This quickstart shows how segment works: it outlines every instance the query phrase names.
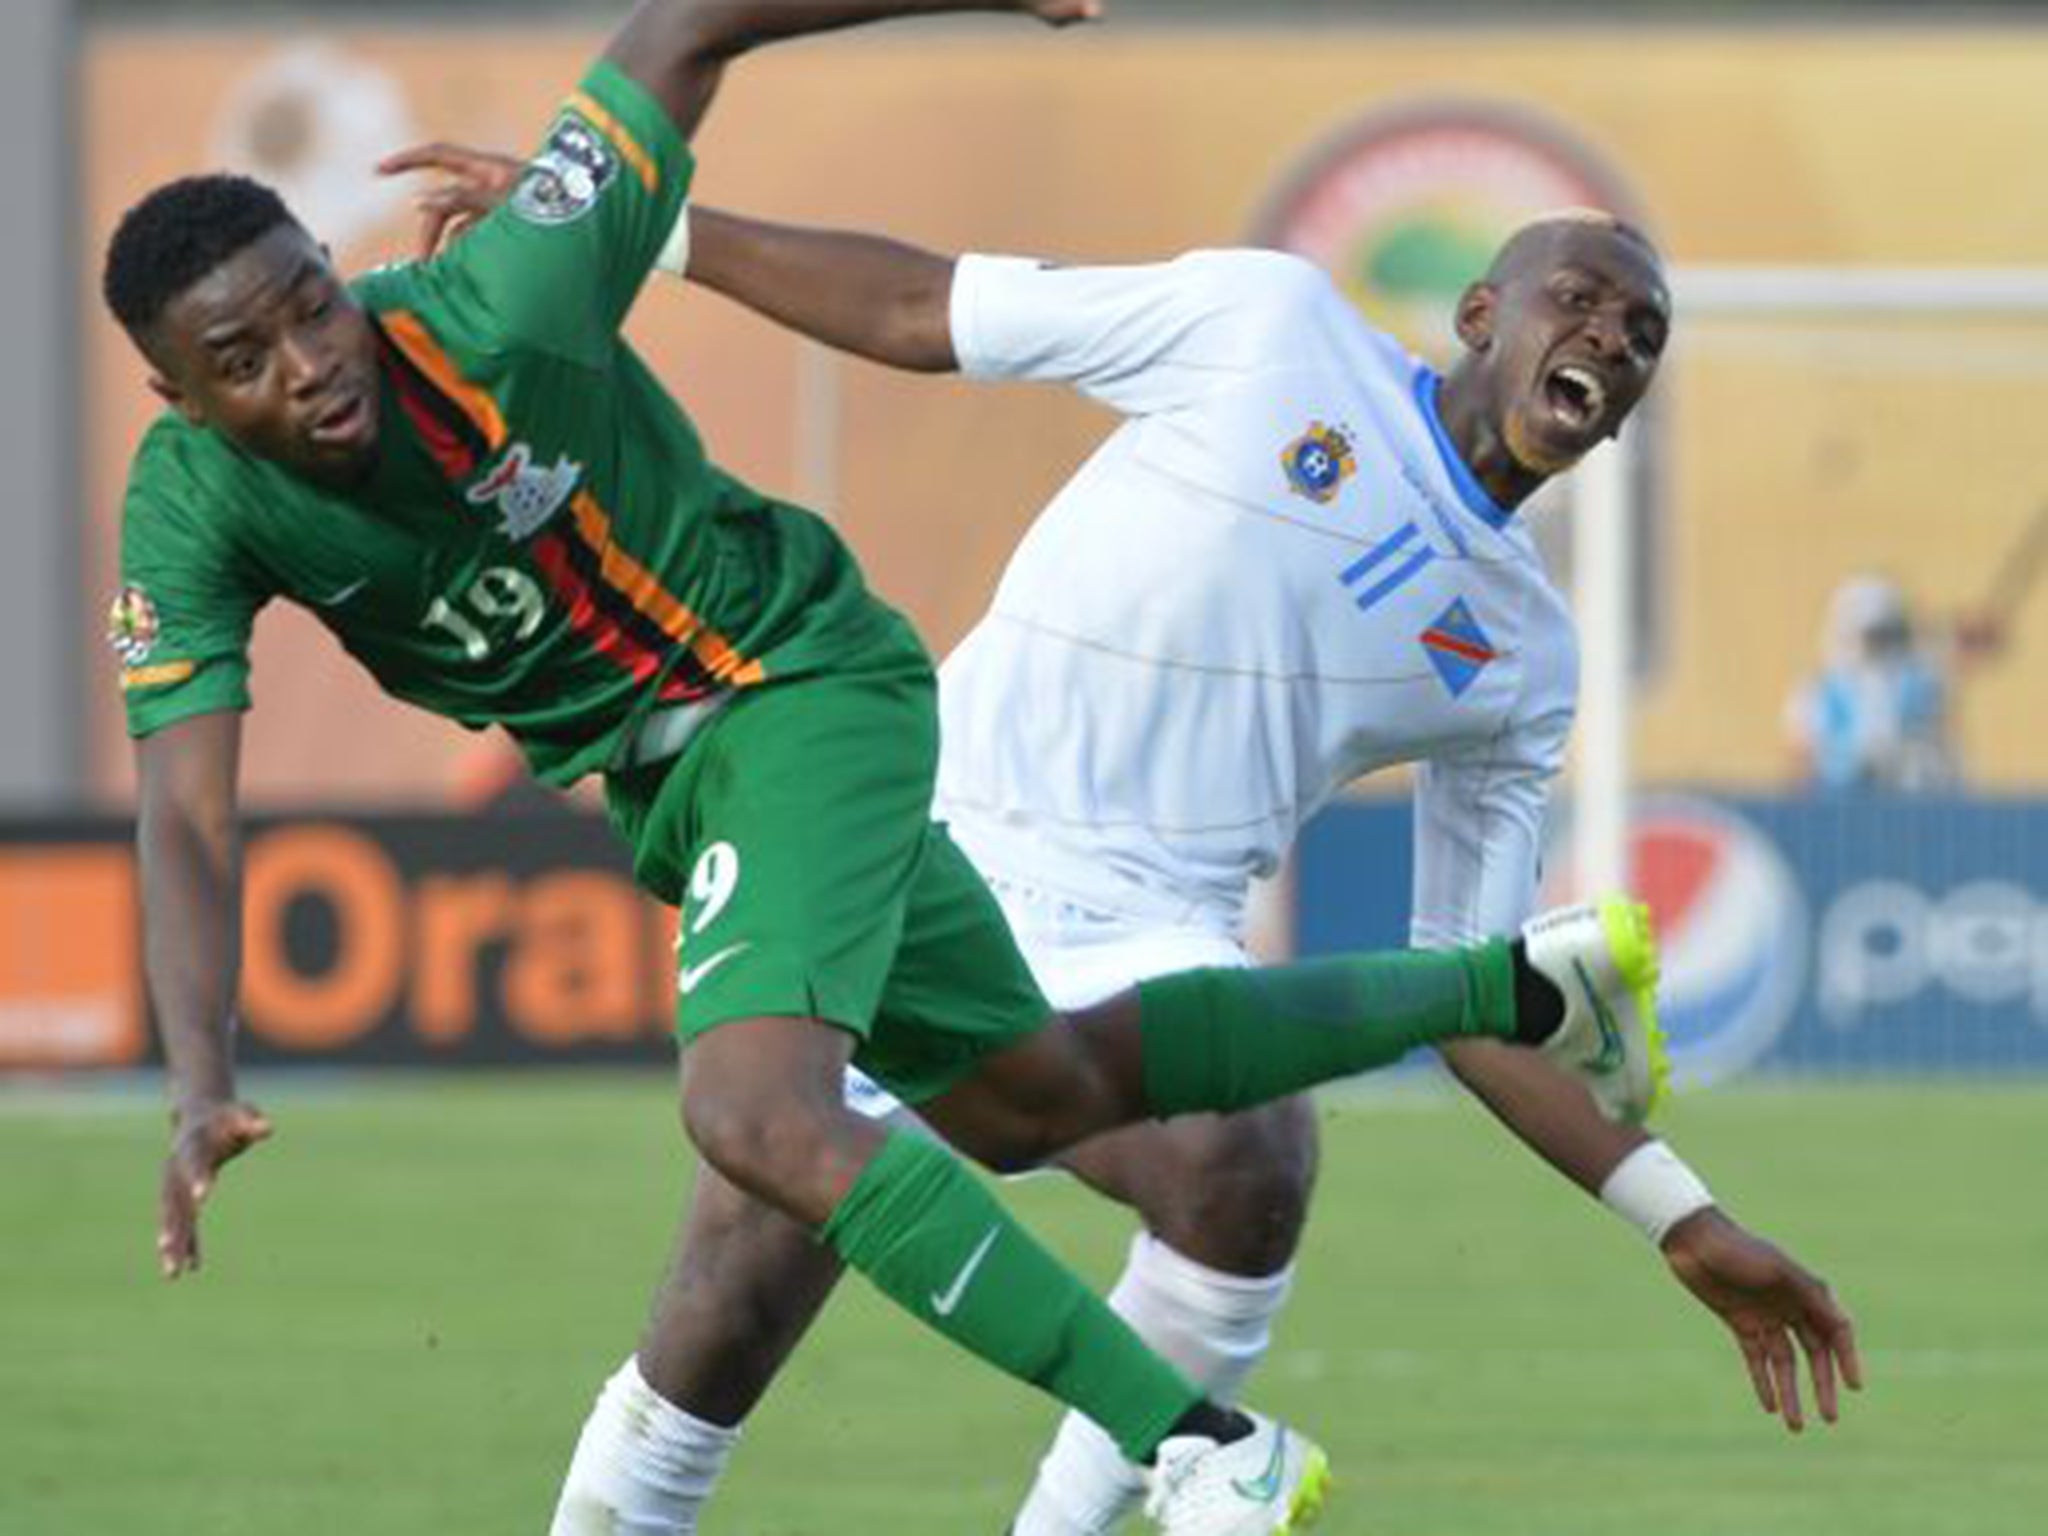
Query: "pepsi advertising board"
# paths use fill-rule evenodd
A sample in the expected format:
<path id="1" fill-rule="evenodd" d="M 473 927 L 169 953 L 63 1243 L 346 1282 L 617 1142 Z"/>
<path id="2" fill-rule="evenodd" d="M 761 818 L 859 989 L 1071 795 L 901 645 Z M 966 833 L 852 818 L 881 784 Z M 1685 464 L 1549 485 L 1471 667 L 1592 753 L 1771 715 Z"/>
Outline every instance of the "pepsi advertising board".
<path id="1" fill-rule="evenodd" d="M 1656 915 L 1662 950 L 1662 1008 L 1679 1083 L 1702 1084 L 1752 1072 L 1992 1074 L 2048 1070 L 2048 802 L 1927 796 L 1739 797 L 1652 794 L 1639 801 L 1633 826 L 1634 883 Z M 1327 809 L 1301 841 L 1296 870 L 1296 949 L 1303 954 L 1404 942 L 1411 852 L 1408 808 L 1400 802 L 1348 802 Z M 1544 903 L 1571 899 L 1568 874 L 1555 859 Z"/>

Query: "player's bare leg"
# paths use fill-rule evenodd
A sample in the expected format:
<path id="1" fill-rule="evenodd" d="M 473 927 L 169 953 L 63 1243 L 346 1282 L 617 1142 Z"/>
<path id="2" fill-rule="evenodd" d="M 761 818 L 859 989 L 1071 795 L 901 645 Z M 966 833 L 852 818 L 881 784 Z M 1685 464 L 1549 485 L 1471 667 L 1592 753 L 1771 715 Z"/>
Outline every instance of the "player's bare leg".
<path id="1" fill-rule="evenodd" d="M 739 1429 L 828 1298 L 844 1266 L 807 1228 L 738 1189 L 707 1163 L 700 1163 L 691 1202 L 636 1355 L 607 1383 L 583 1429 L 565 1482 L 555 1531 L 568 1534 L 578 1528 L 565 1520 L 578 1508 L 597 1507 L 619 1512 L 629 1528 L 691 1536 L 739 1437 Z"/>
<path id="2" fill-rule="evenodd" d="M 1061 1163 L 1096 1190 L 1139 1212 L 1144 1224 L 1108 1300 L 1136 1332 L 1219 1403 L 1234 1404 L 1267 1351 L 1274 1321 L 1286 1300 L 1317 1166 L 1318 1132 L 1310 1099 L 1300 1096 L 1232 1116 L 1190 1115 L 1099 1136 L 1062 1155 Z M 1015 1536 L 1085 1536 L 1112 1530 L 1137 1506 L 1145 1491 L 1144 1473 L 1085 1417 L 1067 1414 L 1014 1521 Z"/>
<path id="3" fill-rule="evenodd" d="M 718 1425 L 736 1426 L 750 1413 L 828 1299 L 845 1268 L 836 1254 L 816 1241 L 815 1233 L 743 1192 L 707 1164 L 700 1164 L 692 1204 L 652 1309 L 638 1354 L 643 1375 L 663 1397 Z"/>
<path id="4" fill-rule="evenodd" d="M 737 1023 L 706 1037 L 687 1057 L 682 1113 L 704 1158 L 695 1198 L 656 1298 L 640 1352 L 607 1382 L 582 1431 L 551 1527 L 553 1536 L 609 1536 L 613 1532 L 688 1533 L 737 1439 L 737 1428 L 838 1278 L 838 1260 L 811 1237 L 879 1145 L 882 1132 L 834 1109 L 851 1040 L 811 1020 L 774 1020 Z M 743 1193 L 720 1169 L 740 1168 L 762 1193 L 772 1190 L 812 1222 Z M 750 1128 L 735 1111 L 757 1116 Z"/>
<path id="5" fill-rule="evenodd" d="M 1298 1245 L 1318 1165 L 1318 1135 L 1312 1100 L 1300 1095 L 1233 1115 L 1192 1114 L 1095 1138 L 1062 1155 L 1061 1164 L 1098 1192 L 1139 1212 L 1152 1235 L 1192 1261 L 1235 1276 L 1269 1276 L 1288 1265 Z"/>

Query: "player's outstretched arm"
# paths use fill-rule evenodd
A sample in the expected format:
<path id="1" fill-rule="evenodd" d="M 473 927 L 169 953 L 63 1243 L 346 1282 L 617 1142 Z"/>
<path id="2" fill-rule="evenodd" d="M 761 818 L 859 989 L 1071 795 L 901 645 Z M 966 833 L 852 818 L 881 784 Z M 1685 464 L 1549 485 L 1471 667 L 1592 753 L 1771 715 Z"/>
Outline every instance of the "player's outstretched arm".
<path id="1" fill-rule="evenodd" d="M 896 368 L 944 373 L 958 368 L 949 319 L 955 259 L 880 236 L 778 225 L 703 208 L 691 211 L 688 278 L 816 341 Z"/>
<path id="2" fill-rule="evenodd" d="M 880 236 L 786 226 L 693 206 L 688 212 L 687 272 L 689 280 L 718 292 L 778 323 L 826 345 L 896 368 L 927 372 L 952 371 L 957 365 L 949 324 L 954 259 Z M 381 175 L 432 172 L 438 179 L 414 198 L 421 217 L 420 255 L 428 259 L 510 196 L 525 166 L 506 154 L 438 141 L 396 152 L 379 165 Z"/>
<path id="3" fill-rule="evenodd" d="M 693 134 L 714 96 L 726 62 L 771 42 L 900 17 L 968 11 L 1007 12 L 1033 17 L 1056 26 L 1097 19 L 1102 13 L 1102 0 L 641 0 L 607 50 L 606 58 L 653 93 L 686 139 Z"/>
<path id="4" fill-rule="evenodd" d="M 1645 1132 L 1607 1120 L 1581 1082 L 1541 1055 L 1488 1040 L 1459 1040 L 1438 1047 L 1446 1063 L 1458 1080 L 1528 1147 L 1588 1193 L 1598 1195 L 1606 1179 L 1627 1156 L 1650 1139 Z"/>
<path id="5" fill-rule="evenodd" d="M 240 862 L 237 793 L 240 716 L 220 711 L 177 722 L 137 742 L 139 801 L 137 838 L 142 898 L 144 966 L 149 1000 L 168 1060 L 173 1108 L 173 1137 L 161 1180 L 157 1252 L 166 1279 L 199 1267 L 198 1215 L 221 1166 L 272 1133 L 267 1117 L 236 1097 L 232 1039 L 232 1014 L 239 970 Z"/>
<path id="6" fill-rule="evenodd" d="M 1820 1416 L 1829 1424 L 1837 1420 L 1840 1382 L 1860 1389 L 1862 1381 L 1851 1322 L 1822 1282 L 1774 1246 L 1750 1233 L 1715 1206 L 1705 1206 L 1673 1224 L 1658 1240 L 1665 1258 L 1680 1281 L 1731 1330 L 1742 1353 L 1761 1405 L 1796 1432 L 1805 1425 L 1794 1344 L 1806 1354 Z M 1442 1047 L 1448 1065 L 1466 1086 L 1522 1141 L 1589 1193 L 1600 1195 L 1621 1163 L 1650 1140 L 1643 1132 L 1608 1122 L 1580 1084 L 1534 1053 L 1495 1046 L 1494 1042 L 1458 1041 Z"/>

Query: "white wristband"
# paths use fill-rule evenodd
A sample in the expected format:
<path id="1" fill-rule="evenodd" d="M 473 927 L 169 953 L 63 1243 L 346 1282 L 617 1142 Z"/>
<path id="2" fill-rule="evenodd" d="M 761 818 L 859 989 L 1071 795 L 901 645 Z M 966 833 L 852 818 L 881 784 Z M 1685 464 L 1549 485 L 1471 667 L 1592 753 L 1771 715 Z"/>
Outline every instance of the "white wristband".
<path id="1" fill-rule="evenodd" d="M 686 201 L 679 209 L 675 224 L 656 262 L 656 268 L 681 280 L 686 277 L 690 253 L 690 206 Z"/>
<path id="2" fill-rule="evenodd" d="M 1612 1170 L 1600 1188 L 1599 1199 L 1614 1212 L 1637 1227 L 1653 1244 L 1658 1244 L 1673 1226 L 1692 1214 L 1715 1203 L 1706 1185 L 1662 1140 L 1651 1140 L 1631 1152 Z"/>

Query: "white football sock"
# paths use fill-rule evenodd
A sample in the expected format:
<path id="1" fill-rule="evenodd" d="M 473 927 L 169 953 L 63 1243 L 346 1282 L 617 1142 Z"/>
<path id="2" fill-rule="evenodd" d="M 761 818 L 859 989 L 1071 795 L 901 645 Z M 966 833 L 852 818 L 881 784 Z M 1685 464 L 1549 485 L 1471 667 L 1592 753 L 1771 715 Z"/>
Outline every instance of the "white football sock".
<path id="1" fill-rule="evenodd" d="M 550 1536 L 693 1536 L 698 1516 L 740 1435 L 740 1429 L 712 1425 L 667 1402 L 646 1383 L 635 1358 L 630 1358 L 604 1385 L 582 1430 L 550 1529 Z"/>
<path id="2" fill-rule="evenodd" d="M 1268 1277 L 1250 1278 L 1223 1273 L 1190 1260 L 1147 1233 L 1139 1233 L 1109 1303 L 1143 1339 L 1219 1403 L 1230 1405 L 1269 1345 L 1272 1321 L 1286 1300 L 1291 1284 L 1292 1266 Z M 1109 1436 L 1084 1415 L 1067 1413 L 1013 1527 L 1014 1536 L 1101 1536 L 1135 1509 L 1145 1490 L 1141 1469 L 1126 1461 Z"/>

